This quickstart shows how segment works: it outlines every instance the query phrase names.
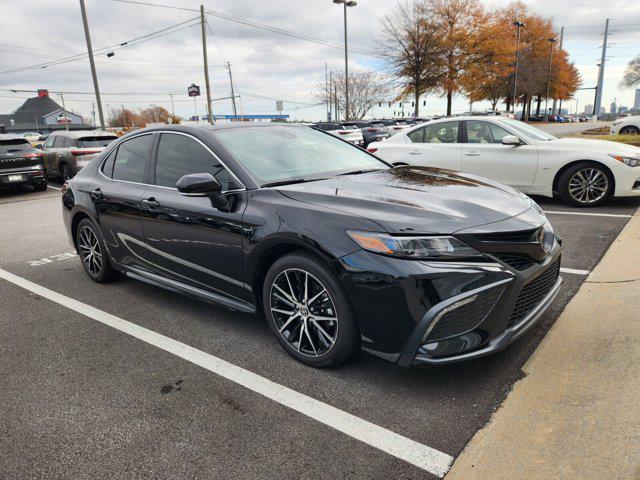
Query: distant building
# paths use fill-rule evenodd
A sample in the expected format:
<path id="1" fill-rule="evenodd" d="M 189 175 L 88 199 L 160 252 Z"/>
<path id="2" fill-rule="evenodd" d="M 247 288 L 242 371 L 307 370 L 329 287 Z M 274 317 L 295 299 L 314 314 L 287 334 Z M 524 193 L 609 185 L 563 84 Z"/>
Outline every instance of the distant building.
<path id="1" fill-rule="evenodd" d="M 615 115 L 617 112 L 617 106 L 615 102 L 612 102 L 610 106 L 610 113 Z"/>
<path id="2" fill-rule="evenodd" d="M 584 108 L 584 113 L 588 115 L 592 115 L 594 110 L 594 106 L 591 104 L 586 104 Z"/>
<path id="3" fill-rule="evenodd" d="M 635 94 L 633 110 L 640 110 L 640 88 L 639 88 L 635 90 Z"/>
<path id="4" fill-rule="evenodd" d="M 70 130 L 91 129 L 96 127 L 84 124 L 81 116 L 66 110 L 49 97 L 49 92 L 46 90 L 38 90 L 38 96 L 27 99 L 23 104 L 12 113 L 6 114 L 0 114 L 0 133 L 20 133 L 33 131 L 43 133 L 50 133 L 56 130 L 62 130 L 67 128 Z"/>
<path id="5" fill-rule="evenodd" d="M 559 110 L 559 113 L 562 115 L 567 115 L 569 114 L 568 109 L 564 108 L 563 108 Z"/>
<path id="6" fill-rule="evenodd" d="M 602 116 L 606 114 L 606 109 L 605 107 L 601 107 L 599 114 L 599 116 Z"/>
<path id="7" fill-rule="evenodd" d="M 621 105 L 618 109 L 618 113 L 626 113 L 629 109 L 628 107 L 624 106 Z"/>

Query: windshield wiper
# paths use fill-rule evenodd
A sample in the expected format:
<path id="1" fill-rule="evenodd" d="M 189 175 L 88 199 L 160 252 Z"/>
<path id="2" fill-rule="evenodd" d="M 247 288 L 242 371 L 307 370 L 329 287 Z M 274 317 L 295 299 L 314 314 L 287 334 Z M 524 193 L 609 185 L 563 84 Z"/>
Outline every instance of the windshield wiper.
<path id="1" fill-rule="evenodd" d="M 349 175 L 353 175 L 366 173 L 383 170 L 380 168 L 376 168 L 378 169 L 363 169 L 351 171 L 339 174 L 337 175 L 340 176 Z"/>
<path id="2" fill-rule="evenodd" d="M 324 180 L 326 178 L 315 178 L 311 179 L 303 178 L 297 178 L 295 179 L 291 179 L 272 182 L 260 185 L 263 187 L 271 187 L 285 185 L 302 183 L 316 181 L 320 180 Z"/>

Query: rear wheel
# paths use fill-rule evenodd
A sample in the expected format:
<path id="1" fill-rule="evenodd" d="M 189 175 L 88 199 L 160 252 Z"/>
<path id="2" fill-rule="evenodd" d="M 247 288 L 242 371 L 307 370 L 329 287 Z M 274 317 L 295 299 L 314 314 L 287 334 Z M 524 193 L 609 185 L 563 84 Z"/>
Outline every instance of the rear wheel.
<path id="1" fill-rule="evenodd" d="M 46 181 L 44 181 L 39 183 L 33 184 L 33 186 L 34 190 L 39 192 L 44 191 L 47 189 L 48 185 Z"/>
<path id="2" fill-rule="evenodd" d="M 633 126 L 625 126 L 620 130 L 620 134 L 640 134 L 640 128 Z"/>
<path id="3" fill-rule="evenodd" d="M 595 163 L 581 162 L 567 169 L 562 175 L 559 180 L 559 194 L 564 202 L 579 207 L 592 207 L 601 205 L 610 197 L 613 192 L 613 179 L 609 173 L 602 167 Z"/>
<path id="4" fill-rule="evenodd" d="M 61 163 L 60 168 L 60 176 L 63 182 L 70 180 L 73 176 L 71 169 L 67 163 Z"/>
<path id="5" fill-rule="evenodd" d="M 263 290 L 263 306 L 268 323 L 279 342 L 293 357 L 306 364 L 316 367 L 332 367 L 340 364 L 358 352 L 360 348 L 360 338 L 357 324 L 348 301 L 335 275 L 320 259 L 303 252 L 296 252 L 279 259 L 270 269 L 266 275 Z"/>
<path id="6" fill-rule="evenodd" d="M 76 232 L 76 243 L 78 250 L 84 269 L 91 279 L 98 283 L 107 283 L 113 280 L 118 276 L 118 272 L 111 266 L 104 243 L 97 227 L 91 220 L 85 218 L 79 222 Z"/>

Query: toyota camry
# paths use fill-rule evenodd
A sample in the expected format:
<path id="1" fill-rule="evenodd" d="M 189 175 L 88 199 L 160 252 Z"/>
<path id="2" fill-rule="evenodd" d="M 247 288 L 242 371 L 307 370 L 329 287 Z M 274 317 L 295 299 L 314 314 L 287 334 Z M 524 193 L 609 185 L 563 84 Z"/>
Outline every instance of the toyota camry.
<path id="1" fill-rule="evenodd" d="M 124 276 L 243 312 L 253 312 L 264 317 L 281 346 L 297 360 L 316 367 L 335 366 L 362 350 L 402 366 L 446 363 L 476 358 L 502 349 L 534 325 L 556 297 L 561 284 L 560 271 L 561 241 L 536 203 L 518 191 L 482 177 L 441 169 L 411 166 L 394 167 L 341 139 L 306 126 L 265 124 L 217 126 L 161 126 L 134 132 L 112 143 L 63 187 L 63 214 L 69 237 L 89 277 L 100 284 Z"/>

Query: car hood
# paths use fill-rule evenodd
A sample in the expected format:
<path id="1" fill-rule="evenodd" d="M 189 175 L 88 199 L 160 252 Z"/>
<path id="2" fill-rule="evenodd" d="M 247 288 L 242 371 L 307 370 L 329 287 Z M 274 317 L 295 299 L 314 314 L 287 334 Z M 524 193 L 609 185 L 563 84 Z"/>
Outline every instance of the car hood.
<path id="1" fill-rule="evenodd" d="M 323 180 L 276 187 L 280 192 L 290 198 L 363 217 L 375 222 L 390 233 L 449 234 L 462 230 L 501 221 L 520 214 L 531 208 L 530 199 L 510 188 L 476 176 L 434 168 L 407 166 L 356 175 L 338 176 Z M 544 216 L 536 219 L 538 225 L 544 223 Z"/>
<path id="2" fill-rule="evenodd" d="M 563 148 L 584 150 L 590 152 L 596 151 L 600 153 L 613 154 L 623 154 L 640 155 L 640 148 L 632 145 L 627 145 L 622 143 L 603 140 L 591 139 L 569 138 L 561 138 L 548 142 L 544 142 L 543 145 L 546 143 Z"/>

